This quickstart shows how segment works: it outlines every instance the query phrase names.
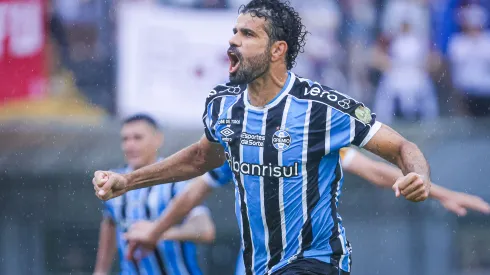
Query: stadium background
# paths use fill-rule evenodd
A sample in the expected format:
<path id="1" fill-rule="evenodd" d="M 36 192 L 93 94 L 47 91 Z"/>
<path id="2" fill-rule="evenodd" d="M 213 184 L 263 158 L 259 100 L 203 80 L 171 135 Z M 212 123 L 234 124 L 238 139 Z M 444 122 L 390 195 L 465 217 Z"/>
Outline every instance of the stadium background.
<path id="1" fill-rule="evenodd" d="M 144 110 L 156 116 L 164 126 L 166 142 L 161 155 L 166 156 L 196 140 L 202 133 L 200 118 L 204 99 L 213 84 L 226 80 L 227 59 L 225 53 L 227 42 L 240 0 L 168 0 L 164 1 L 94 0 L 0 0 L 0 246 L 0 274 L 91 274 L 94 266 L 101 204 L 94 195 L 90 180 L 95 169 L 120 166 L 122 162 L 118 135 L 120 117 Z M 428 0 L 302 0 L 294 1 L 311 33 L 306 50 L 295 71 L 352 95 L 373 106 L 392 65 L 410 66 L 429 79 L 435 90 L 438 112 L 436 116 L 414 118 L 402 113 L 391 121 L 392 126 L 420 146 L 431 163 L 433 180 L 441 185 L 475 194 L 490 201 L 490 117 L 471 117 L 462 103 L 462 95 L 455 80 L 461 71 L 451 61 L 450 40 L 460 31 L 461 15 L 470 3 L 476 24 L 484 24 L 490 7 L 490 1 Z M 368 274 L 363 270 L 376 270 L 373 274 L 428 275 L 490 275 L 490 222 L 488 216 L 471 213 L 466 217 L 458 218 L 433 201 L 415 205 L 395 198 L 390 190 L 378 190 L 356 177 L 347 175 L 340 209 L 354 252 L 354 274 Z M 233 191 L 231 185 L 214 193 L 208 201 L 217 225 L 217 239 L 214 245 L 202 246 L 200 250 L 201 265 L 207 274 L 232 274 L 239 245 L 239 237 L 233 209 Z M 399 28 L 402 23 L 409 23 L 418 43 L 401 51 L 423 48 L 428 54 L 414 55 L 420 59 L 400 65 L 395 57 L 386 55 L 399 36 Z M 431 89 L 420 85 L 417 104 L 431 99 Z M 473 49 L 476 54 L 490 49 L 490 43 Z M 391 67 L 380 65 L 380 60 L 391 62 Z M 490 98 L 490 85 L 483 97 Z M 412 94 L 400 99 L 413 98 Z"/>

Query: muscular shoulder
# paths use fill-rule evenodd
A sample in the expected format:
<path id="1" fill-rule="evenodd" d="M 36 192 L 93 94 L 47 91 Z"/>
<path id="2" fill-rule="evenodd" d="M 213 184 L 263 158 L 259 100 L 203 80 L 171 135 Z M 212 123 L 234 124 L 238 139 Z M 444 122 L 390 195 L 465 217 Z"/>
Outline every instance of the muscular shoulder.
<path id="1" fill-rule="evenodd" d="M 324 110 L 326 111 L 329 107 L 341 113 L 350 115 L 364 124 L 368 124 L 373 122 L 374 114 L 371 113 L 370 109 L 360 102 L 347 95 L 325 85 L 304 78 L 298 77 L 296 80 L 294 88 L 291 93 L 296 99 L 311 101 L 319 112 L 316 113 L 320 113 Z"/>
<path id="2" fill-rule="evenodd" d="M 209 93 L 206 100 L 206 104 L 208 104 L 214 100 L 218 98 L 224 97 L 227 96 L 237 96 L 243 93 L 243 92 L 246 88 L 246 85 L 235 85 L 228 83 L 224 84 L 220 84 L 214 87 Z"/>

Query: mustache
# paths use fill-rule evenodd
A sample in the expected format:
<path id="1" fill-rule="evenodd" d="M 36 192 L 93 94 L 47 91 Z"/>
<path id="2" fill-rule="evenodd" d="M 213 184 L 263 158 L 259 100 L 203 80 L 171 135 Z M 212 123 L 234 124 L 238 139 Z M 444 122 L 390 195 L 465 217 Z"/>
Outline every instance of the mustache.
<path id="1" fill-rule="evenodd" d="M 233 54 L 240 60 L 242 60 L 242 56 L 241 54 L 236 47 L 232 46 L 230 46 L 227 51 L 228 52 Z"/>

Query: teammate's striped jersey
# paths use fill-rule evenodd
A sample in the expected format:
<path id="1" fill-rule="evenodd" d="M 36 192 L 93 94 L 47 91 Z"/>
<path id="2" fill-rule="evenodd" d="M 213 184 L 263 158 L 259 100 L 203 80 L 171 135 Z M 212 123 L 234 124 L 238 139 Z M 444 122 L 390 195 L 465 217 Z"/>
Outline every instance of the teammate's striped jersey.
<path id="1" fill-rule="evenodd" d="M 219 142 L 223 147 L 237 187 L 236 200 L 237 216 L 242 237 L 246 274 L 263 274 L 275 271 L 297 258 L 314 258 L 337 266 L 348 272 L 350 268 L 350 247 L 346 241 L 341 218 L 337 211 L 338 199 L 343 180 L 339 150 L 351 144 L 363 147 L 380 127 L 367 107 L 353 99 L 322 85 L 289 73 L 285 86 L 273 100 L 262 108 L 254 107 L 249 103 L 246 86 L 220 85 L 211 91 L 207 99 L 203 119 L 206 137 L 212 142 Z"/>
<path id="2" fill-rule="evenodd" d="M 221 187 L 229 183 L 233 182 L 233 175 L 231 170 L 227 162 L 220 167 L 215 169 L 208 172 L 203 175 L 206 184 L 213 188 Z M 241 248 L 238 255 L 236 262 L 235 271 L 235 275 L 245 275 L 243 260 L 243 252 L 242 254 L 243 249 Z M 240 216 L 240 212 L 236 210 L 236 214 Z M 235 193 L 238 189 L 235 185 Z"/>
<path id="3" fill-rule="evenodd" d="M 121 274 L 149 274 L 156 275 L 163 274 L 170 275 L 203 274 L 198 266 L 196 246 L 193 242 L 166 241 L 162 241 L 158 243 L 156 249 L 149 255 L 138 262 L 131 262 L 126 259 L 125 254 L 127 247 L 127 243 L 122 237 L 132 224 L 140 220 L 155 220 L 160 216 L 172 199 L 174 197 L 185 188 L 188 182 L 177 182 L 179 183 L 164 184 L 146 188 L 129 191 L 123 195 L 105 202 L 104 216 L 113 220 L 116 224 L 117 244 L 120 258 L 121 268 Z M 208 209 L 204 206 L 198 206 L 192 210 L 188 217 L 205 213 L 208 214 Z M 116 172 L 128 173 L 130 169 L 122 169 Z"/>

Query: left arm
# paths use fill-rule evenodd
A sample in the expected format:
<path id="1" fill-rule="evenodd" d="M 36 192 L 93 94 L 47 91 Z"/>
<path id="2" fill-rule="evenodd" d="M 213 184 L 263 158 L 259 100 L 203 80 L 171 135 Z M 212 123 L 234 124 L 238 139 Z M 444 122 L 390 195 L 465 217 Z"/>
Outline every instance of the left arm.
<path id="1" fill-rule="evenodd" d="M 376 121 L 376 116 L 366 107 L 361 103 L 345 95 L 327 87 L 321 87 L 328 93 L 335 95 L 336 102 L 325 102 L 326 105 L 333 107 L 326 110 L 327 116 L 327 124 L 325 136 L 328 143 L 331 149 L 340 150 L 340 148 L 352 145 L 363 147 L 372 152 L 395 164 L 400 168 L 404 175 L 395 182 L 394 189 L 397 195 L 402 194 L 406 199 L 417 202 L 425 200 L 429 196 L 430 188 L 430 171 L 429 166 L 422 153 L 415 144 L 408 141 L 395 131 L 388 127 Z M 330 144 L 333 135 L 341 143 Z M 319 121 L 324 121 L 322 116 Z"/>
<path id="2" fill-rule="evenodd" d="M 417 202 L 422 201 L 428 198 L 431 184 L 430 179 L 430 169 L 428 163 L 419 148 L 413 143 L 408 141 L 395 131 L 386 125 L 382 125 L 378 131 L 374 135 L 367 143 L 364 148 L 392 163 L 399 167 L 404 176 L 398 179 L 395 183 L 393 187 L 397 195 L 401 194 L 409 200 Z"/>
<path id="3" fill-rule="evenodd" d="M 383 124 L 378 131 L 367 143 L 364 147 L 367 150 L 373 153 L 398 166 L 403 174 L 404 175 L 413 172 L 425 177 L 429 179 L 430 173 L 430 169 L 428 163 L 419 148 L 413 143 L 407 140 L 394 130 Z"/>
<path id="4" fill-rule="evenodd" d="M 349 172 L 357 175 L 379 187 L 388 188 L 392 187 L 398 178 L 403 177 L 403 173 L 395 167 L 383 162 L 373 160 L 353 149 L 349 148 L 347 154 L 348 162 L 344 162 L 343 165 L 344 169 Z M 471 209 L 488 214 L 490 213 L 490 205 L 481 198 L 476 196 L 450 190 L 438 185 L 432 183 L 430 197 L 437 200 L 447 209 L 460 216 L 466 215 L 467 209 Z"/>
<path id="5" fill-rule="evenodd" d="M 204 243 L 210 243 L 214 241 L 215 237 L 215 227 L 213 222 L 209 215 L 205 213 L 189 217 L 182 225 L 175 226 L 171 228 L 163 234 L 161 238 L 164 240 L 185 241 L 199 242 Z"/>
<path id="6" fill-rule="evenodd" d="M 215 228 L 214 223 L 208 213 L 208 211 L 199 211 L 199 213 L 190 214 L 190 216 L 180 225 L 176 225 L 170 228 L 165 232 L 160 235 L 159 240 L 188 241 L 194 242 L 209 243 L 213 242 L 215 238 Z M 136 241 L 130 237 L 141 236 L 149 236 L 152 232 L 155 226 L 156 221 L 141 220 L 132 225 L 128 233 L 125 234 L 125 238 L 131 242 Z M 132 256 L 132 252 L 126 256 L 131 257 Z M 195 207 L 194 211 L 200 209 Z M 136 247 L 132 248 L 136 250 Z"/>

